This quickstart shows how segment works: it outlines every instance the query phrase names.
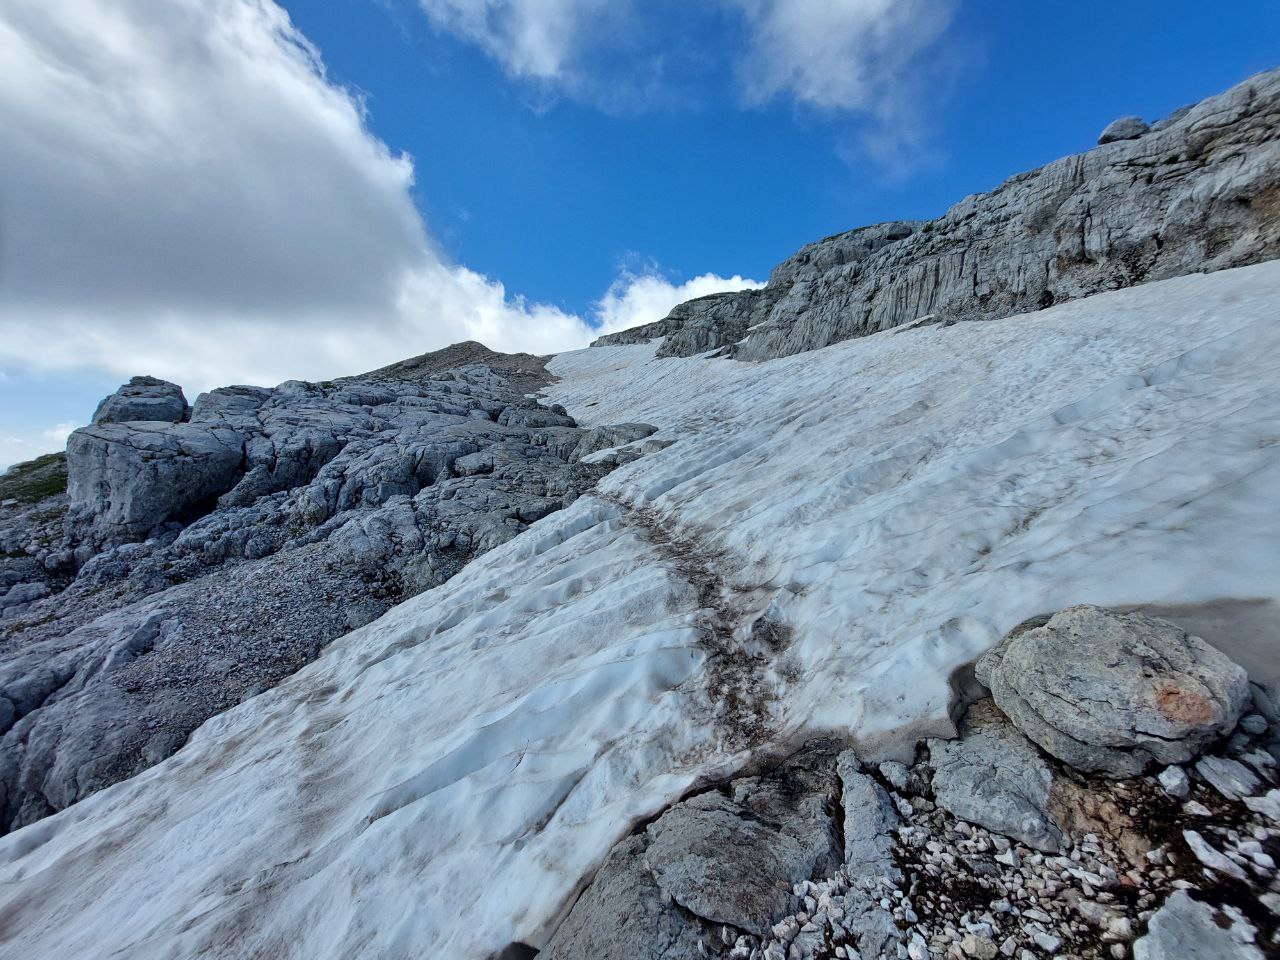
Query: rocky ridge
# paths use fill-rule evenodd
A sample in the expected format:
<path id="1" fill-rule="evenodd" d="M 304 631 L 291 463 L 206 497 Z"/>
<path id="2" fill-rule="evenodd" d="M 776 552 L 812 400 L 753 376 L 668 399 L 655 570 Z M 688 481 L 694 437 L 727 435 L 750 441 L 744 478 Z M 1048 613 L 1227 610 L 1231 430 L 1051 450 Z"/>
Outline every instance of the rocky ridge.
<path id="1" fill-rule="evenodd" d="M 382 615 L 390 606 L 447 580 L 466 563 L 576 499 L 618 463 L 641 454 L 640 443 L 656 429 L 642 423 L 582 430 L 561 408 L 540 405 L 525 394 L 549 380 L 538 357 L 497 355 L 477 344 L 462 344 L 358 377 L 327 383 L 289 382 L 274 388 L 230 387 L 204 393 L 189 408 L 180 387 L 153 378 L 137 377 L 99 405 L 92 424 L 72 434 L 65 457 L 11 471 L 8 485 L 37 493 L 5 500 L 0 513 L 0 827 L 15 830 L 172 755 L 203 720 L 269 687 L 313 659 L 329 641 Z"/>
<path id="2" fill-rule="evenodd" d="M 596 346 L 638 343 L 661 337 L 658 356 L 689 356 L 716 349 L 745 362 L 786 356 L 903 325 L 1000 318 L 1139 283 L 1257 263 L 1280 255 L 1280 69 L 1256 76 L 1148 127 L 1140 118 L 1123 118 L 1108 126 L 1096 148 L 1011 178 L 992 192 L 966 197 L 937 220 L 889 222 L 849 231 L 807 246 L 773 270 L 766 288 L 705 297 L 677 306 L 666 319 L 597 339 Z"/>

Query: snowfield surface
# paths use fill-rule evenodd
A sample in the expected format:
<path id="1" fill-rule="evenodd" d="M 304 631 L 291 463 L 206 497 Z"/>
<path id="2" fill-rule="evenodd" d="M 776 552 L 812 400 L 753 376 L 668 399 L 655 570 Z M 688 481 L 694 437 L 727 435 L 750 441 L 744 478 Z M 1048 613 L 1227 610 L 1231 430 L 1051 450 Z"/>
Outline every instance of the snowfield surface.
<path id="1" fill-rule="evenodd" d="M 557 357 L 552 397 L 585 422 L 652 421 L 674 445 L 614 472 L 598 491 L 467 567 L 458 577 L 333 644 L 320 660 L 280 686 L 205 724 L 173 759 L 0 841 L 0 956 L 5 958 L 368 957 L 481 958 L 515 940 L 539 945 L 613 842 L 697 783 L 825 729 L 854 735 L 869 753 L 890 753 L 918 735 L 948 730 L 949 675 L 1026 617 L 1074 603 L 1181 604 L 1280 597 L 1280 263 L 1138 287 L 1007 320 L 891 332 L 756 366 L 701 358 L 653 360 L 654 345 L 593 349 Z"/>

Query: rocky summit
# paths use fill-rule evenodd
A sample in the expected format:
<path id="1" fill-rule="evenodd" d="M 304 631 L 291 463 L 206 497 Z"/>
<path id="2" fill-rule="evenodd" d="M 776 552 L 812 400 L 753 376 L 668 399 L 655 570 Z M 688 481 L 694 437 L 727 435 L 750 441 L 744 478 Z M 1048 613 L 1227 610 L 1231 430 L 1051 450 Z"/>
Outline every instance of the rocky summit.
<path id="1" fill-rule="evenodd" d="M 1280 325 L 1280 70 L 1151 124 L 1126 116 L 1104 128 L 1098 148 L 1015 178 L 932 221 L 879 223 L 810 245 L 775 270 L 767 288 L 685 302 L 661 320 L 555 357 L 503 355 L 469 342 L 336 381 L 221 387 L 192 398 L 178 384 L 138 375 L 107 397 L 61 452 L 13 467 L 0 485 L 0 957 L 551 960 L 1256 960 L 1280 956 Z"/>

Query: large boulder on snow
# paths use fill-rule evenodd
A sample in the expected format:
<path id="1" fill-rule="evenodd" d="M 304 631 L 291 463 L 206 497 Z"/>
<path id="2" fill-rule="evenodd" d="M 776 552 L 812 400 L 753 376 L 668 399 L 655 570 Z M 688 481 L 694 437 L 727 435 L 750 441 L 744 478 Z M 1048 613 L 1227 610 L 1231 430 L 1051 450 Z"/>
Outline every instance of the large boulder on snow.
<path id="1" fill-rule="evenodd" d="M 103 399 L 93 415 L 92 422 L 96 424 L 150 421 L 176 423 L 186 419 L 188 406 L 181 387 L 174 383 L 147 376 L 133 378 L 114 393 Z"/>
<path id="2" fill-rule="evenodd" d="M 1245 670 L 1201 639 L 1168 622 L 1135 613 L 1121 613 L 1086 605 L 1064 609 L 1041 626 L 1012 634 L 977 662 L 976 677 L 991 690 L 996 703 L 1020 730 L 1049 753 L 1077 769 L 1117 777 L 1137 776 L 1153 764 L 1183 764 L 1235 727 L 1251 695 Z"/>

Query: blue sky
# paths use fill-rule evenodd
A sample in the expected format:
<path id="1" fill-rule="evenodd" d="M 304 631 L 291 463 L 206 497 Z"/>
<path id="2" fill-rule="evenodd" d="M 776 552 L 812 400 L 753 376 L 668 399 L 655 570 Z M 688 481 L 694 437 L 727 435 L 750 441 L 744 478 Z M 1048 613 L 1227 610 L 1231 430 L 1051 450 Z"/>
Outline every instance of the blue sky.
<path id="1" fill-rule="evenodd" d="M 1132 112 L 1153 119 L 1280 63 L 1280 3 L 1036 3 L 995 0 L 647 0 L 284 0 L 168 0 L 12 0 L 0 19 L 0 221 L 0 465 L 55 447 L 70 425 L 85 423 L 99 397 L 133 372 L 170 377 L 194 392 L 223 382 L 338 376 L 472 336 L 499 348 L 545 351 L 581 345 L 602 322 L 611 328 L 656 318 L 681 298 L 758 280 L 803 243 L 875 220 L 936 216 L 966 194 L 992 188 L 1007 176 L 1090 146 L 1109 119 Z"/>

